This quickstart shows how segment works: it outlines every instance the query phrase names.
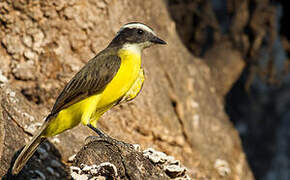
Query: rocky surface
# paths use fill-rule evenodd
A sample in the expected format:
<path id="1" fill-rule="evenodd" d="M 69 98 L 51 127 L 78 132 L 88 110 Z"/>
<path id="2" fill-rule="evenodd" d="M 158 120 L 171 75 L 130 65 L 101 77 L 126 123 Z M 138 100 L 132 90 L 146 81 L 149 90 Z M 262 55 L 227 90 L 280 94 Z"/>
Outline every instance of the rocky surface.
<path id="1" fill-rule="evenodd" d="M 137 143 L 145 147 L 151 147 L 170 155 L 177 159 L 192 172 L 191 176 L 206 179 L 254 179 L 243 152 L 238 134 L 225 113 L 222 95 L 226 93 L 240 73 L 244 65 L 241 55 L 231 48 L 225 53 L 236 55 L 227 57 L 229 61 L 233 59 L 238 62 L 236 71 L 228 71 L 232 66 L 221 66 L 221 72 L 233 77 L 224 82 L 216 83 L 219 72 L 214 70 L 211 63 L 206 63 L 191 54 L 185 47 L 176 33 L 176 25 L 171 19 L 168 14 L 165 2 L 161 1 L 128 1 L 92 1 L 88 0 L 82 1 L 29 1 L 21 0 L 11 1 L 7 0 L 0 3 L 0 60 L 1 107 L 0 116 L 0 149 L 0 176 L 7 174 L 12 159 L 42 121 L 49 111 L 62 87 L 82 65 L 107 45 L 121 26 L 129 21 L 140 21 L 149 25 L 163 38 L 167 41 L 168 45 L 163 47 L 154 47 L 145 51 L 143 57 L 143 65 L 145 69 L 146 79 L 144 87 L 138 98 L 128 104 L 120 105 L 107 112 L 99 122 L 100 127 L 109 134 L 117 139 L 130 143 Z M 49 140 L 57 150 L 61 156 L 49 154 L 67 165 L 69 157 L 77 153 L 83 145 L 86 137 L 93 134 L 87 127 L 79 126 Z M 52 170 L 45 168 L 37 169 L 40 155 L 35 154 L 24 172 L 29 173 L 29 167 L 33 166 L 45 176 Z M 223 61 L 225 55 L 219 54 L 216 59 Z M 57 173 L 66 179 L 67 173 Z"/>
<path id="2" fill-rule="evenodd" d="M 289 152 L 289 134 L 284 130 L 290 128 L 289 123 L 285 122 L 289 115 L 289 95 L 284 95 L 290 92 L 289 86 L 290 80 L 289 70 L 290 50 L 290 30 L 288 24 L 289 10 L 288 1 L 284 0 L 273 1 L 267 0 L 229 0 L 225 1 L 215 0 L 210 1 L 206 0 L 192 1 L 181 0 L 177 1 L 168 1 L 169 5 L 169 12 L 177 25 L 176 27 L 181 39 L 190 51 L 204 59 L 209 65 L 212 71 L 213 78 L 216 78 L 217 88 L 218 93 L 226 95 L 225 101 L 226 107 L 226 111 L 240 133 L 245 151 L 254 174 L 257 179 L 274 180 L 278 179 L 285 180 L 289 180 L 289 168 L 290 156 L 285 152 Z M 235 78 L 235 75 L 227 74 L 236 71 L 240 71 L 243 67 L 243 72 L 233 87 L 231 83 L 220 84 L 221 81 L 226 82 L 231 82 L 230 78 Z M 242 54 L 242 59 L 237 55 Z M 232 89 L 228 93 L 228 88 Z M 226 66 L 231 68 L 223 68 Z"/>
<path id="3" fill-rule="evenodd" d="M 78 153 L 75 157 L 73 165 L 70 168 L 73 179 L 113 179 L 164 179 L 168 180 L 170 179 L 189 180 L 191 179 L 185 167 L 181 166 L 180 161 L 174 159 L 174 157 L 166 155 L 165 153 L 157 151 L 151 148 L 141 151 L 140 145 L 134 145 L 126 143 L 109 138 L 92 138 Z"/>

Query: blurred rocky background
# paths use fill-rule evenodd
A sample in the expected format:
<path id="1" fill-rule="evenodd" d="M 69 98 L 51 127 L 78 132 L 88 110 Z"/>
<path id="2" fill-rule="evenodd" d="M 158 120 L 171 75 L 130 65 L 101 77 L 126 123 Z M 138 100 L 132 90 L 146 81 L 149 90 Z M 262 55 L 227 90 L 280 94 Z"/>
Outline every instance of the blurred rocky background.
<path id="1" fill-rule="evenodd" d="M 193 54 L 204 58 L 208 62 L 208 49 L 221 47 L 221 51 L 226 51 L 222 44 L 229 43 L 242 54 L 245 65 L 242 73 L 231 89 L 224 97 L 226 111 L 230 118 L 239 132 L 248 161 L 256 179 L 271 180 L 285 180 L 290 179 L 290 101 L 290 86 L 289 63 L 290 45 L 289 10 L 289 6 L 286 0 L 273 1 L 269 0 L 198 0 L 194 1 L 178 0 L 168 1 L 170 14 L 177 24 L 177 30 L 182 40 L 187 47 Z M 215 57 L 210 56 L 212 61 L 216 61 Z M 224 79 L 218 77 L 217 83 Z"/>
<path id="2" fill-rule="evenodd" d="M 154 47 L 143 52 L 143 63 L 146 73 L 146 82 L 140 95 L 132 102 L 118 106 L 107 113 L 99 122 L 101 128 L 110 135 L 127 143 L 140 144 L 142 149 L 151 147 L 172 156 L 183 164 L 187 169 L 187 174 L 193 179 L 282 179 L 289 179 L 289 96 L 289 78 L 288 69 L 290 45 L 286 14 L 287 10 L 286 1 L 254 0 L 171 0 L 164 1 L 143 0 L 45 0 L 41 1 L 23 0 L 0 0 L 0 165 L 0 177 L 8 179 L 68 179 L 72 157 L 85 145 L 85 138 L 94 134 L 88 128 L 81 126 L 50 139 L 38 150 L 18 177 L 11 177 L 9 170 L 19 151 L 31 137 L 51 108 L 58 94 L 67 81 L 91 58 L 98 52 L 106 47 L 122 25 L 131 21 L 140 21 L 152 27 L 160 37 L 166 40 L 169 45 L 162 47 Z"/>

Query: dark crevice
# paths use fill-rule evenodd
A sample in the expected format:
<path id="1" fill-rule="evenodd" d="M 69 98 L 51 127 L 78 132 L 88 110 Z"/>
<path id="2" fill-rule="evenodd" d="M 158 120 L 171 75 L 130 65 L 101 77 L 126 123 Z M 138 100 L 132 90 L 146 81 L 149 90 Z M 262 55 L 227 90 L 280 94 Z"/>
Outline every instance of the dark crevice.
<path id="1" fill-rule="evenodd" d="M 178 107 L 177 101 L 171 99 L 171 103 L 177 118 L 180 125 L 181 126 L 182 134 L 186 142 L 190 145 L 191 145 L 191 144 L 188 137 L 187 133 L 186 133 L 184 124 L 182 119 L 181 118 L 179 113 L 177 109 L 178 108 L 177 105 Z"/>
<path id="2" fill-rule="evenodd" d="M 33 102 L 38 105 L 43 104 L 43 102 L 39 94 L 40 93 L 33 93 L 29 92 L 32 90 L 27 89 L 23 89 L 22 88 L 21 93 L 29 102 Z"/>

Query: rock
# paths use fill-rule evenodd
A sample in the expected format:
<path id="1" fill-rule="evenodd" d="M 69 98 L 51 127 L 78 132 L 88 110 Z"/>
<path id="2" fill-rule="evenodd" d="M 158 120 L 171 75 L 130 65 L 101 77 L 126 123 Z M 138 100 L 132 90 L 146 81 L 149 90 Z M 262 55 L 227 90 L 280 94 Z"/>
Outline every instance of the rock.
<path id="1" fill-rule="evenodd" d="M 12 71 L 15 77 L 16 78 L 22 80 L 35 80 L 36 78 L 35 73 L 36 69 L 35 65 L 33 61 L 27 61 L 25 62 L 17 63 L 15 67 Z"/>
<path id="2" fill-rule="evenodd" d="M 2 83 L 3 84 L 4 84 L 8 82 L 7 76 L 6 78 L 4 75 L 3 76 L 1 69 L 0 72 L 0 87 Z"/>
<path id="3" fill-rule="evenodd" d="M 143 90 L 137 98 L 128 104 L 123 104 L 107 112 L 99 121 L 99 126 L 109 134 L 117 139 L 132 143 L 140 144 L 144 147 L 150 147 L 174 157 L 186 166 L 192 178 L 204 178 L 221 179 L 220 175 L 214 167 L 215 159 L 222 159 L 226 161 L 231 171 L 227 178 L 254 179 L 243 152 L 238 134 L 229 120 L 224 110 L 222 95 L 226 92 L 218 90 L 225 85 L 221 81 L 218 88 L 210 63 L 205 63 L 202 59 L 192 56 L 181 42 L 175 28 L 175 24 L 169 16 L 165 2 L 152 0 L 144 1 L 140 0 L 134 1 L 105 1 L 105 5 L 86 0 L 81 3 L 76 2 L 62 1 L 55 3 L 48 1 L 28 1 L 16 3 L 18 8 L 14 7 L 11 3 L 7 3 L 6 15 L 12 17 L 9 26 L 0 26 L 6 33 L 0 33 L 1 44 L 11 59 L 11 67 L 5 76 L 10 78 L 7 85 L 11 85 L 15 96 L 1 94 L 2 101 L 5 105 L 4 117 L 0 118 L 0 122 L 5 124 L 5 141 L 0 141 L 0 146 L 5 148 L 4 154 L 0 147 L 1 168 L 1 176 L 5 175 L 10 166 L 12 158 L 15 154 L 25 143 L 34 128 L 31 124 L 41 122 L 48 113 L 61 89 L 83 64 L 89 60 L 82 52 L 93 57 L 94 53 L 104 49 L 120 27 L 122 25 L 131 21 L 140 21 L 152 27 L 160 37 L 166 40 L 169 45 L 162 47 L 154 47 L 149 50 L 145 50 L 143 56 L 143 64 L 146 74 L 146 80 Z M 95 134 L 88 128 L 81 125 L 71 130 L 50 139 L 61 155 L 62 162 L 67 162 L 69 157 L 77 153 L 84 144 L 86 136 Z M 50 166 L 55 170 L 49 162 L 41 169 L 37 169 L 39 158 L 38 153 L 26 168 L 34 167 L 48 177 L 51 173 Z M 48 11 L 57 12 L 58 16 L 51 18 L 47 18 L 44 13 L 31 14 L 26 10 L 32 7 L 41 7 L 40 11 Z M 32 106 L 19 92 L 25 93 L 25 90 L 30 88 L 30 94 L 42 100 Z M 37 58 L 33 63 L 26 61 L 24 51 L 27 49 L 46 59 Z M 228 78 L 226 84 L 227 89 L 234 83 L 235 78 Z M 244 64 L 238 63 L 237 71 L 233 74 L 237 77 Z M 74 13 L 64 11 L 69 7 L 73 7 Z M 22 40 L 23 36 L 31 36 L 31 40 Z M 82 32 L 81 37 L 70 36 Z M 33 119 L 23 115 L 25 113 L 32 115 Z M 225 66 L 225 72 L 233 66 Z M 58 173 L 61 177 L 66 173 L 59 171 Z M 14 53 L 20 57 L 15 60 Z M 6 144 L 15 143 L 7 148 Z M 140 158 L 144 158 L 141 152 L 139 152 Z M 122 174 L 125 170 L 118 170 Z M 147 159 L 148 164 L 153 164 Z M 37 20 L 31 20 L 31 16 Z M 153 167 L 152 172 L 157 171 Z M 36 172 L 40 178 L 41 174 Z M 25 24 L 22 19 L 26 19 Z M 48 153 L 48 158 L 52 154 Z M 75 44 L 71 43 L 76 40 Z"/>
<path id="4" fill-rule="evenodd" d="M 170 179 L 170 177 L 166 175 L 162 168 L 160 168 L 158 164 L 154 164 L 150 162 L 149 158 L 146 158 L 142 153 L 135 150 L 133 145 L 122 142 L 109 138 L 99 138 L 88 143 L 79 151 L 71 168 L 71 175 L 76 179 L 81 177 L 84 178 L 91 179 L 95 177 L 102 176 L 106 179 Z"/>
<path id="5" fill-rule="evenodd" d="M 3 38 L 2 42 L 3 44 L 6 48 L 8 53 L 12 55 L 16 54 L 18 55 L 22 55 L 22 54 L 24 50 L 24 48 L 19 38 L 19 36 L 10 34 L 8 34 Z"/>
<path id="6" fill-rule="evenodd" d="M 8 86 L 5 86 L 0 89 L 0 165 L 0 176 L 3 179 L 28 179 L 32 178 L 49 179 L 55 179 L 64 178 L 68 177 L 67 171 L 65 165 L 61 161 L 60 155 L 57 149 L 51 144 L 47 142 L 43 143 L 38 150 L 32 157 L 19 175 L 14 178 L 11 174 L 11 167 L 16 158 L 19 154 L 21 149 L 27 142 L 31 133 L 24 129 L 25 125 L 35 123 L 40 121 L 41 119 L 38 113 L 41 111 L 32 104 L 27 101 L 23 96 L 14 89 Z M 55 167 L 49 164 L 53 161 L 58 162 L 59 166 Z"/>

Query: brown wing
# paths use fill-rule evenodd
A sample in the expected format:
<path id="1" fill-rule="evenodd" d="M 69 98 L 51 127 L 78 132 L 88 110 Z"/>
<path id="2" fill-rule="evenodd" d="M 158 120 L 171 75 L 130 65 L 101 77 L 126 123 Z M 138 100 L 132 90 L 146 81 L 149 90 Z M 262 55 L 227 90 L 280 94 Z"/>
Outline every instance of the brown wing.
<path id="1" fill-rule="evenodd" d="M 118 56 L 104 53 L 101 52 L 101 54 L 95 57 L 88 62 L 69 82 L 64 88 L 60 95 L 58 97 L 55 103 L 51 112 L 51 115 L 55 114 L 71 105 L 80 101 L 91 95 L 96 93 L 102 91 L 106 86 L 113 78 L 117 72 L 121 64 L 121 60 Z"/>

